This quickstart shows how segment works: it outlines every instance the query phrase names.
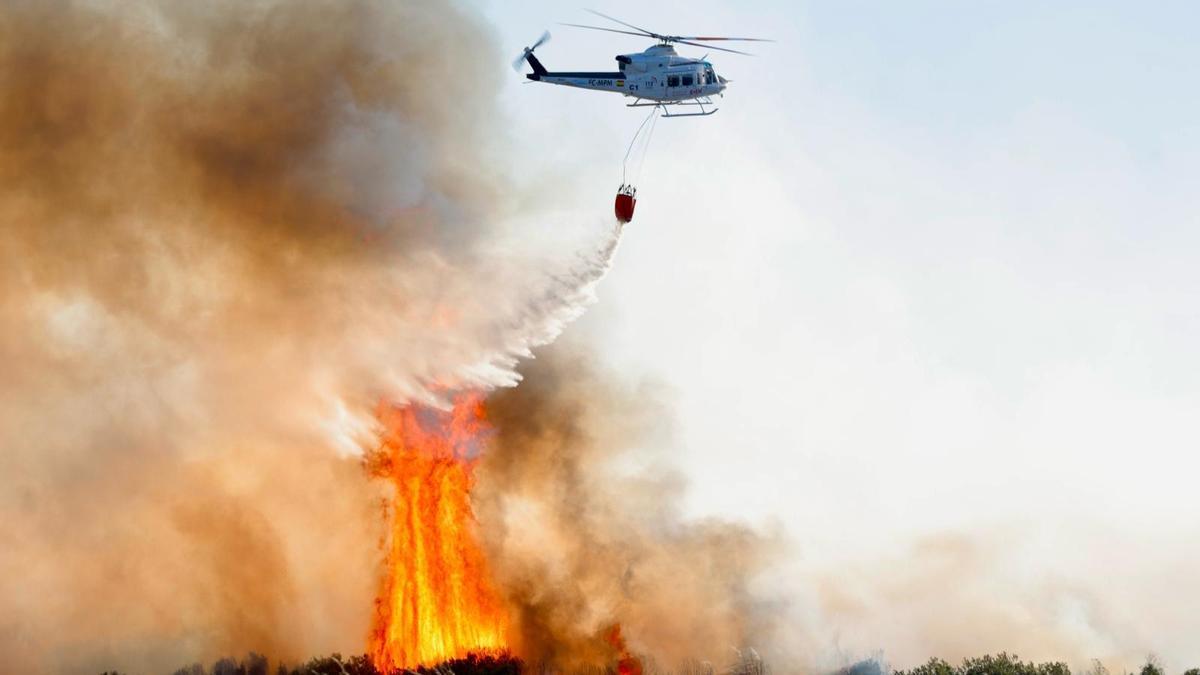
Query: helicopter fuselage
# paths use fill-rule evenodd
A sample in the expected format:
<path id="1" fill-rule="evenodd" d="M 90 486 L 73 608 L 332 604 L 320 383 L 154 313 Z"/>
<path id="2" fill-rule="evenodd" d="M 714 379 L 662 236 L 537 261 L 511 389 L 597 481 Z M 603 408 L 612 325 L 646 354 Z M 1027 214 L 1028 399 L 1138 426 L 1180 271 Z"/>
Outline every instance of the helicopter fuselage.
<path id="1" fill-rule="evenodd" d="M 551 84 L 618 93 L 634 98 L 666 103 L 692 100 L 719 94 L 726 88 L 726 80 L 716 75 L 710 63 L 702 59 L 692 59 L 679 56 L 670 44 L 656 44 L 642 52 L 616 56 L 620 70 L 611 72 L 556 72 L 547 70 L 530 51 L 525 56 L 534 72 L 526 75 L 530 80 Z"/>

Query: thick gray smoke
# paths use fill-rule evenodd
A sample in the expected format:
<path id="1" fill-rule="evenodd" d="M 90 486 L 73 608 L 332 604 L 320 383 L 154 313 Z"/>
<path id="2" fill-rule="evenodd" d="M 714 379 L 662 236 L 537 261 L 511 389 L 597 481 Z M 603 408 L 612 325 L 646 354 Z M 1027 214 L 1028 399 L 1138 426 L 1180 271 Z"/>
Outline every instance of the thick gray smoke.
<path id="1" fill-rule="evenodd" d="M 315 0 L 195 3 L 13 0 L 0 7 L 0 538 L 0 672 L 165 671 L 192 660 L 256 650 L 287 659 L 363 648 L 378 571 L 379 494 L 350 454 L 372 435 L 370 411 L 380 398 L 427 400 L 442 386 L 488 387 L 515 383 L 514 362 L 576 315 L 609 262 L 619 230 L 598 232 L 599 252 L 552 270 L 522 255 L 506 226 L 514 201 L 502 176 L 494 65 L 505 63 L 485 29 L 449 2 Z"/>

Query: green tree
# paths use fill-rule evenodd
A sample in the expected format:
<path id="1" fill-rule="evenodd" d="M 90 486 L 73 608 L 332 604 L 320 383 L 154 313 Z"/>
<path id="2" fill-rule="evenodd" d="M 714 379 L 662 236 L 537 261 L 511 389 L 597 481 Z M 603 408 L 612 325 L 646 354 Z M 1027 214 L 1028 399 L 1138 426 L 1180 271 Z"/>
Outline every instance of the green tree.
<path id="1" fill-rule="evenodd" d="M 212 675 L 244 675 L 244 671 L 241 670 L 238 663 L 233 658 L 222 658 L 213 664 L 212 671 Z"/>
<path id="2" fill-rule="evenodd" d="M 1146 662 L 1138 675 L 1164 675 L 1164 672 L 1160 662 L 1155 655 L 1151 654 L 1147 658 Z"/>
<path id="3" fill-rule="evenodd" d="M 1036 671 L 1037 675 L 1071 675 L 1071 671 L 1064 662 L 1047 662 L 1036 665 Z"/>
<path id="4" fill-rule="evenodd" d="M 907 671 L 903 670 L 895 671 L 892 675 L 955 675 L 955 669 L 947 662 L 939 658 L 932 658 L 927 663 Z"/>
<path id="5" fill-rule="evenodd" d="M 1032 663 L 1024 663 L 1015 655 L 1010 655 L 1002 651 L 998 656 L 987 655 L 980 657 L 965 659 L 962 665 L 958 670 L 958 675 L 1043 675 L 1038 672 L 1038 668 Z"/>

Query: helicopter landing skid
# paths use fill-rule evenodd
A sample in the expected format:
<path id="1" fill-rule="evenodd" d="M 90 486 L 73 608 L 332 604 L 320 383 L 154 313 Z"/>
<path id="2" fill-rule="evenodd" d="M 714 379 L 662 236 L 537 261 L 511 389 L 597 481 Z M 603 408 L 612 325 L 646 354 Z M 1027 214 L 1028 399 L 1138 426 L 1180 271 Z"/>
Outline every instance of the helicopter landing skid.
<path id="1" fill-rule="evenodd" d="M 710 110 L 705 110 L 706 105 L 711 106 L 715 104 L 707 97 L 685 101 L 665 102 L 658 101 L 648 102 L 643 102 L 643 99 L 637 99 L 634 103 L 626 104 L 629 107 L 661 107 L 663 112 L 662 117 L 673 117 L 706 116 L 713 114 L 718 111 L 718 107 Z M 700 106 L 700 112 L 686 113 L 681 112 L 673 113 L 669 111 L 671 106 Z"/>

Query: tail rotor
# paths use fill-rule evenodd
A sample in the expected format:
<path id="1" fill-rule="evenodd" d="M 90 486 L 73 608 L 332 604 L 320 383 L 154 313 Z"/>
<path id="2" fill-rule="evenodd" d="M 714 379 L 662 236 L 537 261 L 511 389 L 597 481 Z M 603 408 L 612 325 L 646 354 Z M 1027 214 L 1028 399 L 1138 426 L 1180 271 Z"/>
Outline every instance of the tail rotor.
<path id="1" fill-rule="evenodd" d="M 551 36 L 550 31 L 545 31 L 542 35 L 532 46 L 526 47 L 520 55 L 512 62 L 512 66 L 515 71 L 520 72 L 523 64 L 526 60 L 536 49 L 550 40 Z"/>

